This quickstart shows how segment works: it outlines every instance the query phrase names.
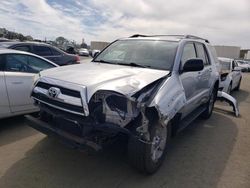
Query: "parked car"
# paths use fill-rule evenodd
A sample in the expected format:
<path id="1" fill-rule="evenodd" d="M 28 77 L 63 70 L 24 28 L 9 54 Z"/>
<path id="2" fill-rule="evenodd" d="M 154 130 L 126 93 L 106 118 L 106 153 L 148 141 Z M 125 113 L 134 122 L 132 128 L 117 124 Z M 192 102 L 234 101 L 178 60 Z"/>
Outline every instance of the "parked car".
<path id="1" fill-rule="evenodd" d="M 235 60 L 238 65 L 238 66 L 242 68 L 242 72 L 249 72 L 250 70 L 250 64 L 249 64 L 243 60 Z"/>
<path id="2" fill-rule="evenodd" d="M 2 49 L 0 52 L 0 118 L 3 118 L 23 114 L 30 113 L 38 110 L 38 108 L 33 105 L 34 101 L 30 97 L 31 91 L 35 77 L 40 71 L 51 68 L 59 66 L 50 61 L 46 59 L 30 53 L 8 49 Z"/>
<path id="3" fill-rule="evenodd" d="M 75 55 L 69 54 L 51 45 L 45 43 L 37 42 L 1 42 L 0 44 L 0 48 L 5 48 L 12 49 L 29 52 L 43 57 L 61 66 L 64 65 L 76 64 L 80 63 L 80 59 L 78 55 Z"/>
<path id="4" fill-rule="evenodd" d="M 78 55 L 85 56 L 89 56 L 89 50 L 86 48 L 80 48 L 78 53 L 80 54 Z"/>
<path id="5" fill-rule="evenodd" d="M 230 94 L 232 90 L 239 90 L 240 88 L 241 81 L 242 77 L 241 71 L 242 69 L 238 65 L 233 59 L 220 57 L 218 58 L 221 65 L 221 79 L 220 86 L 219 86 L 221 90 L 229 94 Z"/>
<path id="6" fill-rule="evenodd" d="M 146 173 L 154 173 L 161 165 L 167 152 L 171 136 L 183 129 L 199 116 L 206 119 L 211 116 L 216 98 L 219 85 L 219 74 L 210 50 L 212 47 L 207 40 L 193 36 L 153 36 L 135 35 L 128 38 L 117 40 L 111 44 L 94 58 L 92 62 L 68 67 L 62 67 L 52 70 L 43 71 L 34 87 L 31 95 L 41 110 L 40 117 L 26 116 L 30 126 L 46 134 L 50 134 L 62 138 L 78 149 L 87 145 L 97 150 L 120 134 L 128 135 L 128 154 L 131 164 L 140 171 Z"/>

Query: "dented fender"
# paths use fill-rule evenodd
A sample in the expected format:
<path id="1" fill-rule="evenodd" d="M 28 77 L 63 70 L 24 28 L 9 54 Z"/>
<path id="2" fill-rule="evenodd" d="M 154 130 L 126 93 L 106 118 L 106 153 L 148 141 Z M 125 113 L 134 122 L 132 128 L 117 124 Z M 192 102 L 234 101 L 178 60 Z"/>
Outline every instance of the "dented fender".
<path id="1" fill-rule="evenodd" d="M 179 111 L 185 106 L 187 100 L 185 94 L 184 89 L 179 78 L 178 79 L 177 75 L 173 74 L 162 85 L 157 94 L 154 98 L 149 105 L 149 107 L 154 107 L 157 109 L 160 119 L 160 120 L 163 125 L 167 125 L 167 124 L 176 114 Z"/>

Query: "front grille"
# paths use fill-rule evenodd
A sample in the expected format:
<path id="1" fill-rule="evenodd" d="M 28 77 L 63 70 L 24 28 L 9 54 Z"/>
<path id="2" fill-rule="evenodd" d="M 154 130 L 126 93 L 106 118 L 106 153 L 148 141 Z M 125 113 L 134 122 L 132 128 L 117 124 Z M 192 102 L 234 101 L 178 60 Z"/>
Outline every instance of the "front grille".
<path id="1" fill-rule="evenodd" d="M 51 107 L 78 115 L 80 115 L 84 116 L 88 115 L 85 110 L 87 104 L 84 105 L 82 102 L 82 99 L 80 91 L 78 91 L 59 86 L 55 84 L 51 84 L 39 81 L 36 85 L 31 95 L 34 99 L 34 100 Z M 58 95 L 54 97 L 49 96 L 49 90 L 52 86 L 53 87 L 60 89 L 60 91 Z"/>
<path id="2" fill-rule="evenodd" d="M 73 90 L 65 88 L 61 86 L 49 84 L 44 82 L 38 82 L 36 86 L 41 88 L 49 90 L 48 89 L 51 87 L 56 87 L 60 89 L 62 94 L 63 94 L 74 97 L 81 98 L 80 92 L 78 91 Z"/>
<path id="3" fill-rule="evenodd" d="M 77 106 L 61 102 L 47 97 L 42 94 L 36 93 L 33 92 L 31 96 L 35 98 L 36 99 L 37 99 L 41 102 L 42 102 L 53 105 L 54 106 L 55 106 L 72 111 L 84 114 L 83 107 L 79 106 Z"/>

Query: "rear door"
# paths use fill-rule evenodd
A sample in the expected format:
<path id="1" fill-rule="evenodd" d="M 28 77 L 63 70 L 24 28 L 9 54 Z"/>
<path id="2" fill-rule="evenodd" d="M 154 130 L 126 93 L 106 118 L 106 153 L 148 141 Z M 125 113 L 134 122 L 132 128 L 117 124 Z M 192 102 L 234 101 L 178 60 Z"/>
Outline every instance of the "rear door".
<path id="1" fill-rule="evenodd" d="M 4 71 L 4 56 L 2 55 L 0 55 L 0 118 L 8 116 L 11 112 L 10 111 L 9 102 L 7 92 L 7 88 L 6 88 L 4 72 L 3 69 Z"/>

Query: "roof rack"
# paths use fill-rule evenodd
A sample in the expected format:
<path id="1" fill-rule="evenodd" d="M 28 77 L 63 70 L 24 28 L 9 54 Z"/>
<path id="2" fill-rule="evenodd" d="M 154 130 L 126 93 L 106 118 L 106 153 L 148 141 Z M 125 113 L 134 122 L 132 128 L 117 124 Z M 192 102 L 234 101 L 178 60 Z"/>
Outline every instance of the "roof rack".
<path id="1" fill-rule="evenodd" d="M 209 43 L 209 42 L 208 40 L 197 36 L 191 35 L 145 35 L 139 34 L 135 34 L 129 37 L 130 38 L 145 37 L 160 37 L 164 36 L 175 37 L 179 37 L 183 39 L 194 39 L 203 40 L 207 43 Z"/>

